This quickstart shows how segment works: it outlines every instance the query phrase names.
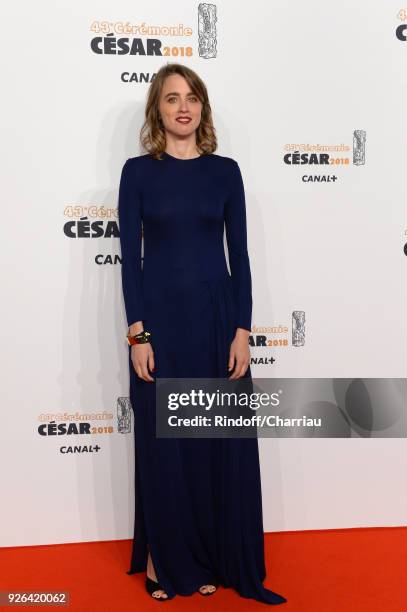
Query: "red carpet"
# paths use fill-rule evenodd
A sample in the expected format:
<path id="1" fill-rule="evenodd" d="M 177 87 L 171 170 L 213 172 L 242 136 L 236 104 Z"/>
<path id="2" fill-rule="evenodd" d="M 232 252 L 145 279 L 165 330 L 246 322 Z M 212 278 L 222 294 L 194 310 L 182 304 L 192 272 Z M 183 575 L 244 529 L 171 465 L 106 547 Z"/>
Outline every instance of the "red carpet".
<path id="1" fill-rule="evenodd" d="M 29 591 L 70 591 L 71 605 L 58 608 L 76 611 L 101 611 L 186 610 L 212 610 L 222 612 L 273 609 L 290 612 L 374 612 L 378 611 L 395 612 L 407 611 L 407 527 L 394 527 L 275 533 L 265 535 L 267 571 L 265 585 L 286 597 L 288 602 L 279 606 L 271 606 L 240 597 L 234 590 L 220 587 L 213 596 L 203 597 L 198 594 L 189 597 L 177 596 L 172 600 L 162 603 L 151 599 L 144 589 L 144 574 L 126 575 L 132 541 L 121 541 L 10 548 L 1 548 L 0 575 L 0 590 Z M 29 606 L 17 606 L 25 610 Z"/>

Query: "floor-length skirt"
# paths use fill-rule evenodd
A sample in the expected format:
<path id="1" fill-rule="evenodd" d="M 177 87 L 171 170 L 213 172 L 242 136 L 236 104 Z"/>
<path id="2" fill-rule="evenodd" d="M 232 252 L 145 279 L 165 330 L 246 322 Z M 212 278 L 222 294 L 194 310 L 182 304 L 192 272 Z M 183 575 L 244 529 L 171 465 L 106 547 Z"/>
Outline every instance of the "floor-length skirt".
<path id="1" fill-rule="evenodd" d="M 130 397 L 134 415 L 135 464 L 135 510 L 134 537 L 129 574 L 146 571 L 149 549 L 158 581 L 169 597 L 192 594 L 202 585 L 217 581 L 223 586 L 235 588 L 241 596 L 272 604 L 284 603 L 287 599 L 262 586 L 266 573 L 265 566 L 261 484 L 257 438 L 156 438 L 155 383 L 142 380 L 135 374 L 129 347 Z M 171 285 L 161 289 L 160 301 L 157 295 L 151 296 L 145 328 L 152 333 L 151 339 L 156 367 L 152 377 L 228 378 L 229 346 L 235 334 L 232 286 L 230 275 L 218 278 Z M 244 376 L 251 377 L 250 366 Z"/>

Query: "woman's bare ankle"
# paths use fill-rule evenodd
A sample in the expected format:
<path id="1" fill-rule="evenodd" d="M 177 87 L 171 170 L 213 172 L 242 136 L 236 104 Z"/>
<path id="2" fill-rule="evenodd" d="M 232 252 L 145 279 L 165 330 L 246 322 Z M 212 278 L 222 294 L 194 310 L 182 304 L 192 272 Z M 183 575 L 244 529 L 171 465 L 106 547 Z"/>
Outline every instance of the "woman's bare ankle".
<path id="1" fill-rule="evenodd" d="M 157 577 L 155 571 L 152 561 L 151 556 L 149 551 L 148 555 L 147 566 L 147 576 L 151 579 L 155 581 L 157 581 Z"/>

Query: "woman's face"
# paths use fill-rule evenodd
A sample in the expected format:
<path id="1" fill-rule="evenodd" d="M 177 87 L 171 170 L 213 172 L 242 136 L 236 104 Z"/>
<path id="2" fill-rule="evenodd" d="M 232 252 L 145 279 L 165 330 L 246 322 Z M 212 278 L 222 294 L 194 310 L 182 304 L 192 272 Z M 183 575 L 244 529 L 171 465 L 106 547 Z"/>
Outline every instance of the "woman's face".
<path id="1" fill-rule="evenodd" d="M 178 137 L 186 137 L 191 135 L 199 126 L 201 119 L 202 104 L 197 96 L 191 90 L 186 80 L 181 76 L 177 74 L 166 77 L 164 83 L 159 104 L 159 110 L 165 130 L 173 134 Z M 181 118 L 188 118 L 190 121 L 181 122 Z"/>

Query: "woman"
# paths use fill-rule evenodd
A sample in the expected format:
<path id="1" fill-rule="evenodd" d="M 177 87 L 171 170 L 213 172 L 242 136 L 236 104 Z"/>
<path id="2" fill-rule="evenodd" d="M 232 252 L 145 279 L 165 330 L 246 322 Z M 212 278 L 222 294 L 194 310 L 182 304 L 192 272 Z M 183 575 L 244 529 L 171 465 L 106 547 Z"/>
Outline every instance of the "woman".
<path id="1" fill-rule="evenodd" d="M 133 549 L 129 574 L 147 570 L 146 589 L 152 596 L 162 601 L 197 592 L 207 596 L 214 593 L 218 585 L 235 588 L 242 596 L 272 604 L 283 603 L 286 599 L 262 586 L 265 575 L 260 476 L 257 438 L 215 439 L 157 438 L 155 432 L 155 380 L 152 375 L 169 378 L 251 378 L 249 344 L 252 305 L 250 268 L 247 250 L 245 196 L 239 165 L 232 159 L 214 154 L 217 144 L 206 87 L 196 73 L 181 64 L 167 64 L 159 70 L 149 90 L 141 141 L 147 153 L 127 160 L 122 170 L 119 192 L 119 216 L 122 259 L 122 283 L 129 333 L 130 397 L 135 419 L 135 519 Z M 231 276 L 228 272 L 223 243 L 225 225 Z M 141 263 L 142 223 L 144 240 L 143 267 Z"/>

